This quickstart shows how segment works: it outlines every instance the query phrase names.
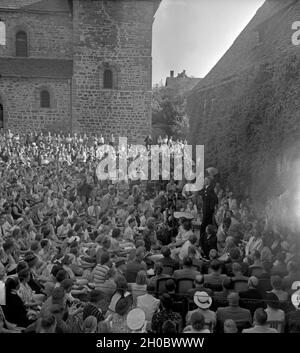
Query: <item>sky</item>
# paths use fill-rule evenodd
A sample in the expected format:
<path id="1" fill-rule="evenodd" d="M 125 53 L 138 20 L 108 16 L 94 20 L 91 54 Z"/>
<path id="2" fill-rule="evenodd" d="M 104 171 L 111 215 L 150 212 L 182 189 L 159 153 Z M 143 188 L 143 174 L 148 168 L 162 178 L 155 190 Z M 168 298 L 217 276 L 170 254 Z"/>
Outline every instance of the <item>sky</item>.
<path id="1" fill-rule="evenodd" d="M 153 29 L 153 48 L 152 52 L 153 60 L 153 84 L 164 83 L 166 78 L 170 74 L 170 70 L 174 70 L 176 75 L 185 69 L 188 76 L 203 77 L 208 73 L 233 43 L 236 38 L 249 22 L 259 8 L 264 2 L 264 0 L 163 0 L 156 14 Z"/>

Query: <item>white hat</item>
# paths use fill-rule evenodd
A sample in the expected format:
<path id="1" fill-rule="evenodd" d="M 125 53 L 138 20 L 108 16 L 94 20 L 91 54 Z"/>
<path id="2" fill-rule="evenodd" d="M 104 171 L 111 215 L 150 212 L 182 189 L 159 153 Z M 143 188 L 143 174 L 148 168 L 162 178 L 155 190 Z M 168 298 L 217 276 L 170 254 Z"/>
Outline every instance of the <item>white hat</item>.
<path id="1" fill-rule="evenodd" d="M 296 291 L 296 290 L 300 289 L 300 281 L 296 281 L 292 283 L 291 289 Z"/>
<path id="2" fill-rule="evenodd" d="M 197 291 L 194 295 L 194 302 L 199 308 L 203 309 L 207 309 L 211 306 L 212 302 L 212 299 L 206 292 L 202 291 L 203 292 Z"/>
<path id="3" fill-rule="evenodd" d="M 298 290 L 294 293 L 293 293 L 291 297 L 291 301 L 293 305 L 296 309 L 300 309 L 300 289 Z"/>
<path id="4" fill-rule="evenodd" d="M 127 325 L 130 330 L 135 331 L 141 330 L 144 327 L 146 319 L 145 313 L 142 309 L 138 308 L 135 308 L 130 311 L 127 316 Z"/>

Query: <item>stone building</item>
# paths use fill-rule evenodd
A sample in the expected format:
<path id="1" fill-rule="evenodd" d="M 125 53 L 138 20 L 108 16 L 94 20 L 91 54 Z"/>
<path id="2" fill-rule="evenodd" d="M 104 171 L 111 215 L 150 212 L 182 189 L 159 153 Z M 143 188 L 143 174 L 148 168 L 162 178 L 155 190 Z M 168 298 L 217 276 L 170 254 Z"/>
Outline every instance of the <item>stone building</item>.
<path id="1" fill-rule="evenodd" d="M 281 194 L 288 183 L 282 176 L 283 160 L 291 158 L 286 154 L 300 141 L 300 126 L 299 122 L 300 100 L 299 90 L 300 84 L 300 46 L 295 46 L 292 40 L 294 32 L 293 23 L 300 20 L 300 0 L 267 0 L 221 59 L 202 81 L 193 89 L 188 99 L 188 112 L 190 119 L 190 143 L 205 145 L 205 165 L 218 167 L 229 184 L 239 192 L 245 191 L 256 199 L 264 202 L 270 198 Z"/>
<path id="2" fill-rule="evenodd" d="M 42 130 L 103 134 L 108 137 L 112 132 L 116 136 L 126 136 L 132 141 L 142 141 L 151 129 L 152 26 L 155 14 L 161 0 L 0 0 L 0 63 L 0 113 L 3 118 L 4 128 L 23 131 Z"/>

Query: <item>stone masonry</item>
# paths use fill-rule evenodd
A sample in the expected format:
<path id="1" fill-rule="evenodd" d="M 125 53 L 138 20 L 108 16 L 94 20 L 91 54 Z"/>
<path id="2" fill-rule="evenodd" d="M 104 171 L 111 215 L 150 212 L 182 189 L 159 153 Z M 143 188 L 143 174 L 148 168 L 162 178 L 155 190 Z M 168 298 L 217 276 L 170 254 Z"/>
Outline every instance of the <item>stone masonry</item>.
<path id="1" fill-rule="evenodd" d="M 112 133 L 116 136 L 126 136 L 132 142 L 141 142 L 151 129 L 152 26 L 155 13 L 161 0 L 39 0 L 0 0 L 0 18 L 6 25 L 6 46 L 0 46 L 0 103 L 3 107 L 4 115 L 4 127 L 16 130 L 44 130 L 100 134 L 108 138 Z M 28 57 L 16 58 L 16 35 L 20 30 L 27 33 Z M 51 104 L 50 108 L 40 108 L 40 93 L 43 89 L 49 91 Z M 106 69 L 113 73 L 113 89 L 104 88 L 103 76 Z"/>

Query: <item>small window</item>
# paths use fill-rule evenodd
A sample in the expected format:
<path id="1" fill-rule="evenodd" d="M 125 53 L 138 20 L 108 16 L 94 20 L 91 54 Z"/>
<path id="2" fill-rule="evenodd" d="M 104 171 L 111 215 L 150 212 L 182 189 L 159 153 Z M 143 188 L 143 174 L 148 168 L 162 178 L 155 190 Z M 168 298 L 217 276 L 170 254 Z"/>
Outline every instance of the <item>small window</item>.
<path id="1" fill-rule="evenodd" d="M 1 130 L 4 126 L 4 111 L 3 106 L 0 101 L 0 128 Z"/>
<path id="2" fill-rule="evenodd" d="M 103 85 L 104 89 L 112 89 L 113 87 L 113 74 L 112 70 L 108 69 L 107 68 L 104 72 L 103 79 Z"/>
<path id="3" fill-rule="evenodd" d="M 0 20 L 0 45 L 6 45 L 6 27 L 4 22 Z"/>
<path id="4" fill-rule="evenodd" d="M 42 92 L 41 90 L 40 97 L 40 101 L 41 105 L 40 103 L 41 108 L 50 108 L 50 94 L 47 90 L 43 90 Z"/>
<path id="5" fill-rule="evenodd" d="M 16 56 L 19 57 L 27 57 L 28 55 L 27 35 L 26 32 L 22 31 L 18 31 L 16 35 Z"/>

